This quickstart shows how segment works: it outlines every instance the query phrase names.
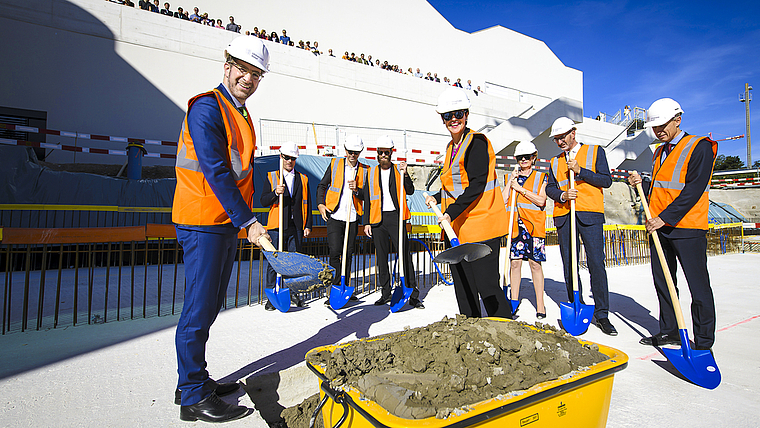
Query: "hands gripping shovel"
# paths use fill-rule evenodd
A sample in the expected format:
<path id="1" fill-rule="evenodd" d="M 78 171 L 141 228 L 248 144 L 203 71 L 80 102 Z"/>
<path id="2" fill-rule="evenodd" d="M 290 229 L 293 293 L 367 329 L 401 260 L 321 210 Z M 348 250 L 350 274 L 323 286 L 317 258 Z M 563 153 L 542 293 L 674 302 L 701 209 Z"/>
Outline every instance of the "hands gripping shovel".
<path id="1" fill-rule="evenodd" d="M 504 271 L 504 290 L 505 296 L 510 302 L 512 309 L 512 315 L 516 314 L 520 301 L 518 300 L 513 300 L 511 296 L 511 288 L 510 273 L 511 267 L 510 256 L 511 248 L 512 228 L 516 207 L 516 191 L 513 187 L 510 194 L 510 206 L 509 211 L 510 215 L 509 220 L 509 229 L 507 237 L 507 241 Z M 517 173 L 518 164 L 516 165 L 513 174 Z M 511 182 L 511 178 L 516 175 L 510 175 L 509 182 Z"/>
<path id="2" fill-rule="evenodd" d="M 681 349 L 661 348 L 665 356 L 678 371 L 689 380 L 698 385 L 708 389 L 715 389 L 721 383 L 721 375 L 713 355 L 710 350 L 691 350 L 688 332 L 684 320 L 678 296 L 657 232 L 653 230 L 652 238 L 666 281 L 675 313 L 681 341 Z M 641 183 L 636 185 L 648 221 L 652 218 Z"/>
<path id="3" fill-rule="evenodd" d="M 474 243 L 468 243 L 460 244 L 455 232 L 448 221 L 443 221 L 441 224 L 451 244 L 451 248 L 447 249 L 436 256 L 433 261 L 437 263 L 451 263 L 455 264 L 464 260 L 468 262 L 474 261 L 486 256 L 491 253 L 491 248 L 484 244 Z M 438 218 L 443 217 L 443 215 L 435 203 L 427 204 L 434 212 Z M 429 195 L 425 193 L 422 194 L 426 199 Z"/>
<path id="4" fill-rule="evenodd" d="M 401 178 L 400 183 L 396 183 L 399 190 L 398 200 L 399 208 L 399 216 L 398 227 L 399 231 L 398 242 L 398 251 L 399 279 L 399 283 L 394 289 L 392 295 L 390 304 L 391 312 L 394 313 L 401 309 L 408 301 L 414 289 L 410 287 L 406 287 L 404 264 L 406 257 L 403 246 L 404 242 L 405 222 L 404 216 L 406 201 L 406 195 L 403 183 L 404 175 L 400 174 Z"/>
<path id="5" fill-rule="evenodd" d="M 576 233 L 575 199 L 571 199 L 571 209 L 570 213 L 571 229 L 571 265 L 573 293 L 573 302 L 560 302 L 560 308 L 562 327 L 569 333 L 574 336 L 582 334 L 588 329 L 594 310 L 594 306 L 590 305 L 581 304 L 580 294 L 578 286 L 577 238 Z M 574 189 L 575 175 L 573 170 L 569 170 L 570 189 Z"/>

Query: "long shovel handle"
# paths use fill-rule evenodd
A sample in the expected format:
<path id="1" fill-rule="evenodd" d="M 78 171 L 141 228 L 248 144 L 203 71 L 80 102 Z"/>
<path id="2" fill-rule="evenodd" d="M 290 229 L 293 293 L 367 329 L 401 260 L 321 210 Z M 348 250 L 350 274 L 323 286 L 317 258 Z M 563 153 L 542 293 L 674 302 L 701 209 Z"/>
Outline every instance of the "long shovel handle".
<path id="1" fill-rule="evenodd" d="M 278 237 L 278 247 L 279 251 L 283 251 L 283 213 L 284 209 L 283 205 L 284 197 L 282 192 L 279 196 L 278 205 L 279 216 Z M 282 156 L 280 156 L 279 165 L 279 177 L 278 184 L 282 185 L 284 178 L 283 164 L 284 162 Z M 276 276 L 280 277 L 279 272 Z"/>
<path id="2" fill-rule="evenodd" d="M 258 240 L 258 246 L 265 250 L 266 251 L 272 252 L 276 252 L 277 250 L 274 246 L 269 239 L 267 239 L 263 236 L 261 236 Z"/>
<path id="3" fill-rule="evenodd" d="M 405 230 L 404 208 L 406 201 L 406 195 L 404 185 L 404 174 L 399 174 L 400 178 L 400 183 L 397 183 L 399 190 L 398 200 L 399 208 L 399 217 L 398 226 L 399 230 L 398 239 L 398 253 L 399 275 L 400 280 L 404 278 L 404 266 L 405 254 L 403 250 L 403 246 L 404 242 L 403 237 L 403 233 Z"/>
<path id="4" fill-rule="evenodd" d="M 350 218 L 351 206 L 353 203 L 353 195 L 348 196 L 350 199 L 346 205 L 346 217 L 345 221 L 346 225 L 344 235 L 344 240 L 342 252 L 341 265 L 341 270 L 340 274 L 342 278 L 344 275 L 346 268 L 346 262 L 348 242 L 349 231 L 350 223 Z M 355 181 L 359 168 L 358 163 L 356 167 L 356 172 L 354 176 Z M 344 167 L 344 173 L 345 171 L 345 165 Z"/>
<path id="5" fill-rule="evenodd" d="M 504 265 L 504 281 L 505 287 L 508 283 L 510 286 L 510 300 L 511 298 L 511 283 L 510 272 L 511 268 L 510 257 L 511 246 L 512 230 L 513 226 L 515 209 L 516 205 L 516 190 L 512 187 L 510 194 L 510 208 L 509 210 L 510 214 L 508 226 L 508 231 L 506 245 L 506 255 Z M 517 168 L 515 168 L 515 173 Z M 511 178 L 510 181 L 511 184 Z"/>
<path id="6" fill-rule="evenodd" d="M 458 239 L 454 231 L 449 222 L 444 220 L 441 224 L 449 240 L 453 245 L 455 242 L 458 243 Z M 443 217 L 443 215 L 437 205 L 433 203 L 428 204 L 429 208 L 435 213 L 438 218 Z M 423 197 L 427 198 L 428 194 L 429 193 L 423 192 Z"/>
<path id="7" fill-rule="evenodd" d="M 679 330 L 684 330 L 686 328 L 679 300 L 673 280 L 671 276 L 670 270 L 656 230 L 651 233 L 656 250 L 666 281 L 671 298 L 672 303 L 676 317 L 677 323 Z M 640 196 L 641 202 L 645 212 L 648 221 L 652 218 L 643 188 L 640 182 L 636 186 L 638 192 Z"/>
<path id="8" fill-rule="evenodd" d="M 579 291 L 578 284 L 578 271 L 577 248 L 576 223 L 576 208 L 575 199 L 571 199 L 570 204 L 571 238 L 571 272 L 573 291 L 575 292 Z M 570 189 L 575 189 L 575 172 L 570 168 L 569 173 Z"/>

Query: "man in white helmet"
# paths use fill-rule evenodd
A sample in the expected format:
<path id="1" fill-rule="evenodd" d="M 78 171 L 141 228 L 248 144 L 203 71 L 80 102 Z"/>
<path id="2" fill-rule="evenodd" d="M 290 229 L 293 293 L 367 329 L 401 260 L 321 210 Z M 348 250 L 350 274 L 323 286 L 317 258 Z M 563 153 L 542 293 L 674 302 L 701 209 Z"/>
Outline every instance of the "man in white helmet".
<path id="1" fill-rule="evenodd" d="M 649 201 L 652 218 L 644 223 L 648 232 L 657 231 L 673 280 L 676 278 L 676 258 L 679 261 L 688 283 L 692 299 L 691 310 L 696 350 L 710 350 L 715 340 L 716 317 L 714 300 L 707 268 L 708 193 L 717 150 L 717 143 L 707 138 L 687 134 L 680 129 L 683 111 L 675 99 L 663 98 L 654 102 L 649 109 L 646 126 L 652 128 L 655 135 L 662 144 L 655 150 L 651 180 L 643 180 L 637 172 L 630 172 L 628 180 L 632 186 L 641 183 Z M 681 341 L 673 307 L 661 264 L 659 258 L 652 256 L 651 261 L 652 273 L 660 307 L 659 324 L 660 331 L 652 336 L 641 339 L 640 344 L 652 346 L 679 345 Z M 654 243 L 650 237 L 650 252 L 655 255 Z"/>
<path id="2" fill-rule="evenodd" d="M 174 402 L 181 404 L 180 419 L 190 421 L 222 422 L 242 417 L 250 413 L 246 407 L 227 404 L 218 397 L 238 390 L 238 383 L 219 384 L 210 379 L 206 366 L 205 350 L 210 328 L 223 304 L 236 253 L 239 231 L 245 228 L 249 241 L 258 245 L 259 238 L 270 239 L 266 231 L 254 216 L 252 211 L 255 135 L 252 123 L 244 104 L 256 90 L 263 75 L 268 70 L 269 54 L 260 39 L 243 36 L 233 40 L 226 48 L 223 81 L 217 88 L 190 98 L 179 141 L 176 164 L 177 181 L 171 217 L 176 226 L 177 238 L 184 251 L 185 279 L 184 305 L 177 327 L 175 339 L 179 380 Z"/>
<path id="3" fill-rule="evenodd" d="M 317 197 L 318 209 L 322 217 L 327 222 L 327 229 L 329 252 L 329 265 L 336 269 L 333 278 L 333 285 L 340 285 L 341 273 L 341 261 L 346 225 L 346 221 L 350 222 L 347 253 L 344 268 L 344 276 L 350 281 L 351 262 L 360 219 L 363 213 L 364 185 L 368 168 L 357 160 L 364 147 L 362 139 L 358 135 L 352 134 L 346 137 L 344 144 L 346 158 L 333 158 L 324 175 L 317 187 Z M 330 287 L 328 287 L 328 298 L 324 304 L 329 306 L 329 293 Z M 356 300 L 356 296 L 352 296 L 351 300 Z"/>
<path id="4" fill-rule="evenodd" d="M 424 305 L 419 299 L 419 291 L 416 285 L 416 277 L 405 226 L 411 215 L 405 200 L 400 203 L 399 198 L 400 194 L 399 187 L 402 180 L 406 196 L 414 193 L 414 185 L 407 171 L 407 164 L 404 160 L 398 163 L 398 168 L 391 161 L 395 143 L 390 136 L 385 135 L 378 138 L 376 146 L 378 165 L 370 168 L 364 190 L 364 214 L 363 221 L 365 235 L 372 237 L 376 248 L 376 263 L 381 291 L 381 297 L 374 304 L 378 306 L 388 304 L 391 300 L 390 270 L 388 264 L 388 255 L 391 250 L 396 251 L 403 258 L 406 287 L 413 289 L 408 302 L 411 307 L 424 310 Z M 402 232 L 402 245 L 403 251 L 399 251 L 399 227 L 403 227 Z M 399 224 L 399 211 L 404 210 L 404 220 Z"/>
<path id="5" fill-rule="evenodd" d="M 612 181 L 604 149 L 596 145 L 586 145 L 576 141 L 576 127 L 573 121 L 565 116 L 554 120 L 551 130 L 551 136 L 562 152 L 551 159 L 546 194 L 555 201 L 553 213 L 554 223 L 557 229 L 560 249 L 569 301 L 573 302 L 571 239 L 578 239 L 577 234 L 581 237 L 586 254 L 594 303 L 594 316 L 596 325 L 606 334 L 614 336 L 618 333 L 608 319 L 609 303 L 608 283 L 604 262 L 605 258 L 603 233 L 604 213 L 604 204 L 603 189 L 611 187 Z M 571 238 L 570 213 L 571 200 L 576 200 L 576 237 Z M 569 176 L 570 169 L 575 173 L 575 188 L 570 189 Z M 581 282 L 578 277 L 578 286 L 582 296 Z"/>
<path id="6" fill-rule="evenodd" d="M 308 181 L 308 177 L 295 170 L 296 161 L 299 155 L 299 148 L 295 142 L 287 141 L 279 149 L 282 166 L 282 171 L 271 171 L 267 173 L 269 187 L 265 189 L 260 198 L 261 207 L 270 207 L 267 225 L 268 234 L 276 245 L 279 241 L 279 210 L 283 208 L 283 251 L 294 252 L 301 252 L 303 239 L 309 236 L 312 226 L 311 200 Z M 265 258 L 264 263 L 266 267 L 265 287 L 274 289 L 276 280 L 276 273 Z M 291 300 L 297 307 L 302 307 L 303 303 L 296 293 L 291 290 Z M 268 300 L 264 308 L 269 311 L 275 310 L 274 305 Z M 279 206 L 279 195 L 283 195 L 283 207 Z"/>

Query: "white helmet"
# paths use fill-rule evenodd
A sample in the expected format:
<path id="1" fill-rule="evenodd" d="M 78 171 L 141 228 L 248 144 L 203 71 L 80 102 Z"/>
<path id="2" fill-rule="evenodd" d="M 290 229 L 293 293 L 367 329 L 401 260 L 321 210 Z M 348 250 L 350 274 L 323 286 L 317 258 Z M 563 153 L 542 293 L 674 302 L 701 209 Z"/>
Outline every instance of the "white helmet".
<path id="1" fill-rule="evenodd" d="M 377 139 L 376 146 L 376 148 L 384 148 L 393 149 L 394 147 L 394 143 L 393 139 L 389 136 L 387 135 L 383 135 Z"/>
<path id="2" fill-rule="evenodd" d="M 514 156 L 525 155 L 529 155 L 537 153 L 537 149 L 533 143 L 528 141 L 522 141 L 517 144 L 515 149 Z"/>
<path id="3" fill-rule="evenodd" d="M 646 123 L 646 127 L 654 127 L 663 125 L 673 118 L 678 114 L 683 114 L 683 111 L 679 103 L 670 98 L 661 98 L 652 103 L 648 110 L 648 119 Z"/>
<path id="4" fill-rule="evenodd" d="M 291 141 L 287 141 L 280 146 L 279 152 L 283 155 L 289 156 L 297 158 L 299 155 L 299 150 L 298 146 L 295 142 Z"/>
<path id="5" fill-rule="evenodd" d="M 440 114 L 460 110 L 470 109 L 471 103 L 465 91 L 455 87 L 450 87 L 441 94 L 438 99 L 438 103 L 436 107 L 436 112 Z"/>
<path id="6" fill-rule="evenodd" d="M 570 119 L 566 117 L 560 117 L 554 121 L 551 128 L 550 138 L 555 136 L 564 134 L 570 131 L 576 127 L 574 122 Z"/>
<path id="7" fill-rule="evenodd" d="M 225 50 L 225 60 L 228 55 L 240 60 L 244 61 L 262 70 L 262 72 L 268 72 L 269 62 L 269 53 L 267 49 L 260 38 L 249 36 L 239 36 L 232 40 Z"/>
<path id="8" fill-rule="evenodd" d="M 355 134 L 351 134 L 346 137 L 344 144 L 344 148 L 347 150 L 355 151 L 359 152 L 363 150 L 364 146 L 361 137 Z"/>

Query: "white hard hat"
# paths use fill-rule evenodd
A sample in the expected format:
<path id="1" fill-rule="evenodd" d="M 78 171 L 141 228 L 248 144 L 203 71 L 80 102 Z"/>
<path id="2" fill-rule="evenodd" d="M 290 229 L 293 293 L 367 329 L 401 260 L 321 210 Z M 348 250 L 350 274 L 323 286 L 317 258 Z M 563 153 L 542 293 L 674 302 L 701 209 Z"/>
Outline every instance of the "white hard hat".
<path id="1" fill-rule="evenodd" d="M 570 119 L 566 117 L 560 117 L 554 121 L 552 125 L 551 130 L 550 136 L 552 137 L 564 134 L 568 132 L 574 128 L 576 128 L 575 123 Z"/>
<path id="2" fill-rule="evenodd" d="M 387 135 L 383 135 L 377 139 L 376 148 L 386 148 L 393 149 L 394 147 L 394 143 L 393 139 L 389 136 Z"/>
<path id="3" fill-rule="evenodd" d="M 683 111 L 679 103 L 670 98 L 661 98 L 652 103 L 648 110 L 648 119 L 645 126 L 648 127 L 662 126 L 678 114 L 683 114 Z"/>
<path id="4" fill-rule="evenodd" d="M 363 150 L 364 146 L 361 137 L 355 134 L 351 134 L 346 137 L 344 144 L 344 148 L 347 150 L 355 151 L 359 152 Z"/>
<path id="5" fill-rule="evenodd" d="M 518 143 L 515 149 L 514 156 L 524 155 L 528 155 L 532 154 L 537 153 L 537 149 L 533 143 L 528 141 L 523 141 Z"/>
<path id="6" fill-rule="evenodd" d="M 279 150 L 281 154 L 297 158 L 299 155 L 299 150 L 298 146 L 295 142 L 291 141 L 287 141 L 282 144 Z"/>
<path id="7" fill-rule="evenodd" d="M 225 60 L 228 54 L 235 58 L 246 62 L 260 69 L 264 72 L 268 72 L 269 62 L 269 54 L 268 50 L 259 37 L 245 36 L 239 36 L 232 40 L 225 50 Z"/>
<path id="8" fill-rule="evenodd" d="M 438 99 L 438 103 L 436 107 L 436 112 L 440 114 L 460 110 L 470 109 L 471 103 L 465 91 L 455 87 L 450 87 L 441 94 Z"/>

